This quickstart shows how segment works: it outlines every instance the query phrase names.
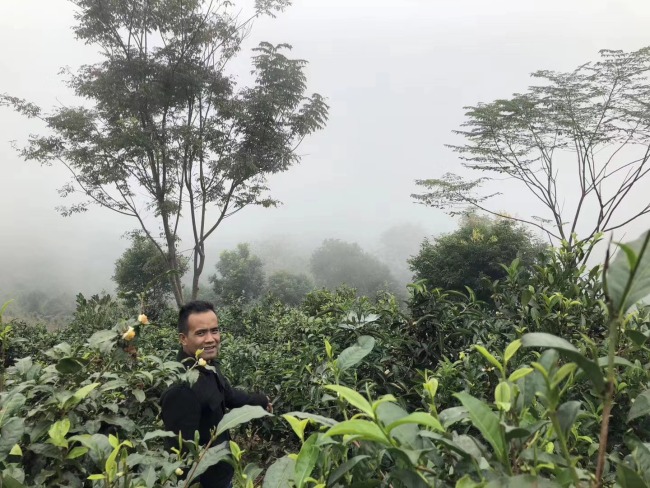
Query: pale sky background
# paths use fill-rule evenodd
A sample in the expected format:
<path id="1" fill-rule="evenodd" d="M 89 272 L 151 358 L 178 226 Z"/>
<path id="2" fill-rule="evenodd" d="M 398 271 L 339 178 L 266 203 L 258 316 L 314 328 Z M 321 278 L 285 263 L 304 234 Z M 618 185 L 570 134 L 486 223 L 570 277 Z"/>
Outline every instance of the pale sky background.
<path id="1" fill-rule="evenodd" d="M 294 46 L 294 56 L 308 60 L 308 89 L 324 95 L 331 108 L 327 128 L 308 139 L 298 150 L 304 155 L 302 164 L 269 180 L 273 195 L 285 204 L 277 209 L 248 208 L 225 223 L 208 246 L 212 258 L 204 277 L 211 273 L 219 251 L 239 243 L 282 238 L 310 247 L 329 237 L 353 241 L 372 251 L 381 232 L 394 225 L 411 222 L 433 235 L 453 230 L 456 222 L 441 211 L 414 204 L 409 195 L 417 191 L 414 180 L 441 176 L 448 171 L 458 171 L 459 159 L 443 144 L 457 142 L 451 132 L 463 121 L 463 107 L 524 91 L 531 82 L 529 74 L 537 69 L 568 70 L 596 58 L 599 48 L 635 50 L 650 44 L 650 2 L 639 0 L 454 0 L 295 0 L 294 5 L 276 19 L 260 20 L 254 28 L 248 49 L 263 40 L 275 43 L 286 42 Z M 0 109 L 0 287 L 18 284 L 62 290 L 91 292 L 112 288 L 110 281 L 114 263 L 128 244 L 121 234 L 136 227 L 134 222 L 99 208 L 65 219 L 55 211 L 55 206 L 65 204 L 56 191 L 68 178 L 60 167 L 43 168 L 21 160 L 11 148 L 9 140 L 25 141 L 28 135 L 43 130 L 39 123 L 26 120 L 6 109 Z M 73 5 L 64 0 L 0 0 L 0 91 L 25 98 L 47 107 L 74 101 L 57 70 L 66 65 L 73 68 L 96 59 L 93 49 L 76 41 L 72 33 Z M 531 201 L 521 192 L 501 188 L 506 194 L 497 207 L 525 217 L 535 210 Z M 244 76 L 249 70 L 246 50 L 238 64 Z"/>

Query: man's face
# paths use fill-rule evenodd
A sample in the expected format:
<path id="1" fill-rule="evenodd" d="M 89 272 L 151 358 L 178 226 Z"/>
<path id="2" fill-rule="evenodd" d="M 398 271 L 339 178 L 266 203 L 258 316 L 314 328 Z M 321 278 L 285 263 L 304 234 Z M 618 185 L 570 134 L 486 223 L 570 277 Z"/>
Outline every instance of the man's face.
<path id="1" fill-rule="evenodd" d="M 221 339 L 217 315 L 212 311 L 189 314 L 188 321 L 188 330 L 187 334 L 180 333 L 180 340 L 184 351 L 193 357 L 198 349 L 204 349 L 200 357 L 207 361 L 217 357 L 220 349 L 220 343 Z"/>

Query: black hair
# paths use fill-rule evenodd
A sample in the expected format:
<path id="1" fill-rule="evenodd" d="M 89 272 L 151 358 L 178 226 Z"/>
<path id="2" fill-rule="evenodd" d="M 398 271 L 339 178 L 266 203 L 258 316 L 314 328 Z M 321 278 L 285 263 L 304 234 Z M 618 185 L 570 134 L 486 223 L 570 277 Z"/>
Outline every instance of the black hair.
<path id="1" fill-rule="evenodd" d="M 200 313 L 211 311 L 216 313 L 212 303 L 205 301 L 196 300 L 187 303 L 180 308 L 178 319 L 178 329 L 179 333 L 186 334 L 189 332 L 188 319 L 191 314 Z"/>

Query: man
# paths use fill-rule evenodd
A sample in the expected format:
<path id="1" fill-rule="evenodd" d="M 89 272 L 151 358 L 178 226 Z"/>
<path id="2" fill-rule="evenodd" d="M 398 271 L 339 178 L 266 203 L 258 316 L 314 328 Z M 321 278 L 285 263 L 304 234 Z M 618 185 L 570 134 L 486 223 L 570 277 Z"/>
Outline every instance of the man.
<path id="1" fill-rule="evenodd" d="M 178 328 L 181 347 L 177 359 L 189 368 L 195 364 L 195 355 L 198 350 L 202 350 L 200 357 L 208 365 L 213 367 L 214 371 L 200 365 L 195 368 L 199 371 L 199 379 L 191 386 L 186 383 L 172 385 L 161 397 L 162 417 L 166 429 L 182 435 L 183 439 L 193 440 L 195 431 L 199 431 L 200 443 L 204 445 L 208 443 L 211 436 L 210 431 L 217 426 L 228 409 L 249 405 L 258 405 L 272 412 L 272 407 L 267 396 L 262 394 L 250 394 L 233 388 L 220 371 L 216 360 L 219 354 L 221 339 L 218 318 L 211 303 L 202 301 L 194 301 L 186 304 L 179 311 Z M 207 470 L 199 479 L 202 488 L 225 488 L 230 486 L 234 468 L 224 462 L 220 462 Z M 229 432 L 224 432 L 210 445 L 215 446 L 230 439 Z M 198 364 L 204 364 L 200 359 Z"/>

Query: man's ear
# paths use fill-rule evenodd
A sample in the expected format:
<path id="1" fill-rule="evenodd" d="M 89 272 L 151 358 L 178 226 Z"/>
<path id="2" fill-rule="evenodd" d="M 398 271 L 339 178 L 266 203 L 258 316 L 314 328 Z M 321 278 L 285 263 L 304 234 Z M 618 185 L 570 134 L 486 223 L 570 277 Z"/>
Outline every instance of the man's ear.
<path id="1" fill-rule="evenodd" d="M 184 334 L 183 333 L 179 333 L 179 340 L 182 345 L 186 345 L 187 340 L 187 336 Z"/>

